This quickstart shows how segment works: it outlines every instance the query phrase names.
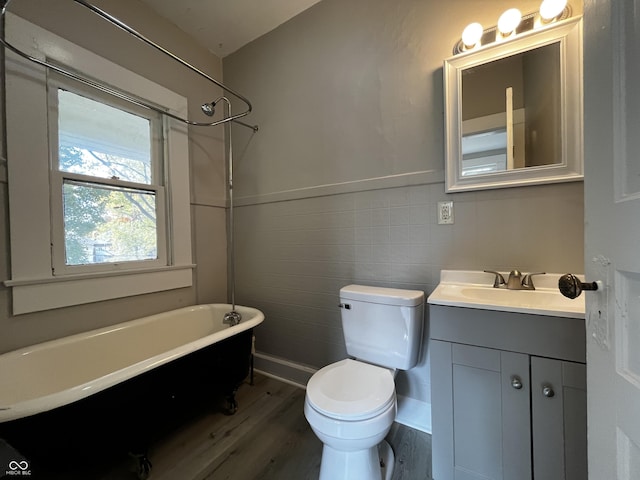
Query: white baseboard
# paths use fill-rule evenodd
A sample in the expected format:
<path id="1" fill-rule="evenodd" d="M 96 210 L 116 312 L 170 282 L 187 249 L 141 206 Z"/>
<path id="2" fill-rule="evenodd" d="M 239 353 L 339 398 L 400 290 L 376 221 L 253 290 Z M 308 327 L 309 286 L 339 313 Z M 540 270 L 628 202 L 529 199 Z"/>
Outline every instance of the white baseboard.
<path id="1" fill-rule="evenodd" d="M 306 388 L 308 381 L 317 370 L 307 366 L 269 355 L 260 353 L 254 353 L 254 367 L 256 371 L 271 377 L 302 388 Z"/>
<path id="2" fill-rule="evenodd" d="M 272 378 L 284 383 L 306 390 L 306 386 L 290 380 L 256 368 L 255 367 L 255 372 L 264 376 Z"/>
<path id="3" fill-rule="evenodd" d="M 412 428 L 430 434 L 432 433 L 431 416 L 431 403 L 421 401 L 408 397 L 397 395 L 398 409 L 395 421 Z"/>

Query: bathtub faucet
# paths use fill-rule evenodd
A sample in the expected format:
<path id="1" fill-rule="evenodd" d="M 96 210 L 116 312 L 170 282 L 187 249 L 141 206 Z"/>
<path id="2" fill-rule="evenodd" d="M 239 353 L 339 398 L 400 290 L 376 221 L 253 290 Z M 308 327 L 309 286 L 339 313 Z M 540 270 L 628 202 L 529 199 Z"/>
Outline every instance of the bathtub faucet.
<path id="1" fill-rule="evenodd" d="M 236 325 L 241 321 L 242 317 L 240 313 L 234 310 L 232 310 L 224 315 L 223 320 L 223 324 Z"/>

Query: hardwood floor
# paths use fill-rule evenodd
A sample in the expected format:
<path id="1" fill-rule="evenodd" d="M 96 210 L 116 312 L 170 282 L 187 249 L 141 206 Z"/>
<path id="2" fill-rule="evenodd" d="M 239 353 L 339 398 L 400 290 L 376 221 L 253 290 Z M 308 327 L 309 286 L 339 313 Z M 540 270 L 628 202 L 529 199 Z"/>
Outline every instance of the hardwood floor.
<path id="1" fill-rule="evenodd" d="M 309 427 L 303 413 L 305 390 L 262 375 L 255 375 L 255 385 L 243 384 L 238 393 L 239 409 L 235 415 L 228 416 L 219 408 L 204 413 L 164 436 L 151 447 L 149 457 L 153 465 L 149 480 L 293 480 L 318 479 L 322 445 Z M 429 480 L 431 476 L 431 436 L 395 423 L 387 438 L 394 450 L 396 456 L 393 480 Z M 55 480 L 89 479 L 102 480 L 136 480 L 135 462 L 121 460 L 113 464 L 98 466 L 91 472 L 65 472 L 63 476 L 47 475 L 39 478 Z"/>

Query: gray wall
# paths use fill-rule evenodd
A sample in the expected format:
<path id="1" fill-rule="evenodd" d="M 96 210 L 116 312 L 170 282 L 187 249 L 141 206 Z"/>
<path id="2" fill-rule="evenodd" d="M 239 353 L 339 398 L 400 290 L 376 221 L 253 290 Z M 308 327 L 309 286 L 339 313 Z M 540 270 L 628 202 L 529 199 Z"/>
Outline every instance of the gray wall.
<path id="1" fill-rule="evenodd" d="M 267 319 L 257 332 L 257 352 L 316 369 L 345 356 L 338 308 L 338 289 L 345 284 L 357 283 L 421 289 L 428 295 L 438 282 L 440 269 L 491 269 L 558 272 L 583 271 L 583 192 L 581 183 L 562 184 L 456 194 L 444 194 L 442 61 L 450 54 L 465 25 L 477 19 L 487 26 L 495 25 L 501 12 L 512 5 L 502 1 L 459 0 L 449 1 L 325 0 L 223 60 L 225 79 L 249 96 L 256 108 L 251 120 L 261 126 L 255 136 L 235 129 L 237 211 L 237 301 L 263 309 Z M 398 378 L 398 393 L 429 403 L 428 322 L 422 360 L 417 368 Z M 455 225 L 436 225 L 436 203 L 443 200 L 454 200 Z M 518 6 L 525 12 L 537 10 L 540 2 L 527 1 Z"/>
<path id="2" fill-rule="evenodd" d="M 502 0 L 483 1 L 481 9 L 474 0 L 428 1 L 406 0 L 325 0 L 224 60 L 225 81 L 252 99 L 255 109 L 249 122 L 261 125 L 257 135 L 243 128 L 234 128 L 236 164 L 237 230 L 237 302 L 262 308 L 268 320 L 258 329 L 258 352 L 318 368 L 345 356 L 337 305 L 338 288 L 351 282 L 423 289 L 428 295 L 437 283 L 441 268 L 546 270 L 551 272 L 582 271 L 582 183 L 554 185 L 448 195 L 444 193 L 442 60 L 448 57 L 464 26 L 474 20 L 493 26 L 508 4 Z M 10 291 L 0 284 L 0 351 L 194 303 L 224 301 L 226 297 L 224 182 L 222 127 L 211 130 L 190 129 L 190 150 L 194 260 L 198 264 L 193 288 L 14 317 L 10 314 Z M 39 0 L 21 3 L 15 13 L 188 97 L 190 113 L 197 114 L 200 104 L 218 94 L 165 59 L 66 0 Z M 221 62 L 172 25 L 152 13 L 137 0 L 99 0 L 97 4 L 218 78 L 222 71 Z M 429 387 L 427 328 L 421 366 L 397 380 L 400 394 L 428 402 Z M 6 167 L 0 161 L 0 281 L 10 277 Z M 455 203 L 455 225 L 436 225 L 436 201 L 453 199 Z M 519 5 L 524 12 L 536 10 L 540 1 L 526 0 Z"/>
<path id="3" fill-rule="evenodd" d="M 219 126 L 206 129 L 190 128 L 189 137 L 191 176 L 191 207 L 194 263 L 199 264 L 194 273 L 194 286 L 189 288 L 14 317 L 11 313 L 11 292 L 1 282 L 10 278 L 10 261 L 8 237 L 8 210 L 6 164 L 0 163 L 0 352 L 50 339 L 196 303 L 225 302 L 227 293 L 226 282 L 226 229 L 225 214 L 223 128 Z M 201 103 L 212 100 L 219 94 L 219 90 L 175 63 L 95 16 L 85 8 L 67 0 L 40 0 L 14 3 L 10 11 L 154 81 L 188 98 L 190 115 L 197 115 Z M 94 3 L 215 77 L 222 78 L 221 61 L 181 31 L 136 0 L 102 0 Z M 1 143 L 5 145 L 3 133 Z"/>

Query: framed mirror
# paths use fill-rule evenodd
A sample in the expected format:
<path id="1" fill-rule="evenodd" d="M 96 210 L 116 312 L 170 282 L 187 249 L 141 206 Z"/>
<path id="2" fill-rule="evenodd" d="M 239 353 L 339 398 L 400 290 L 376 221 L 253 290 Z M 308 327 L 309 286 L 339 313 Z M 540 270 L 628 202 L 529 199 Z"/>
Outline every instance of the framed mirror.
<path id="1" fill-rule="evenodd" d="M 489 45 L 459 54 L 444 61 L 445 108 L 446 192 L 452 192 L 583 180 L 582 135 L 582 22 L 579 16 L 527 32 L 512 39 L 501 40 Z"/>

